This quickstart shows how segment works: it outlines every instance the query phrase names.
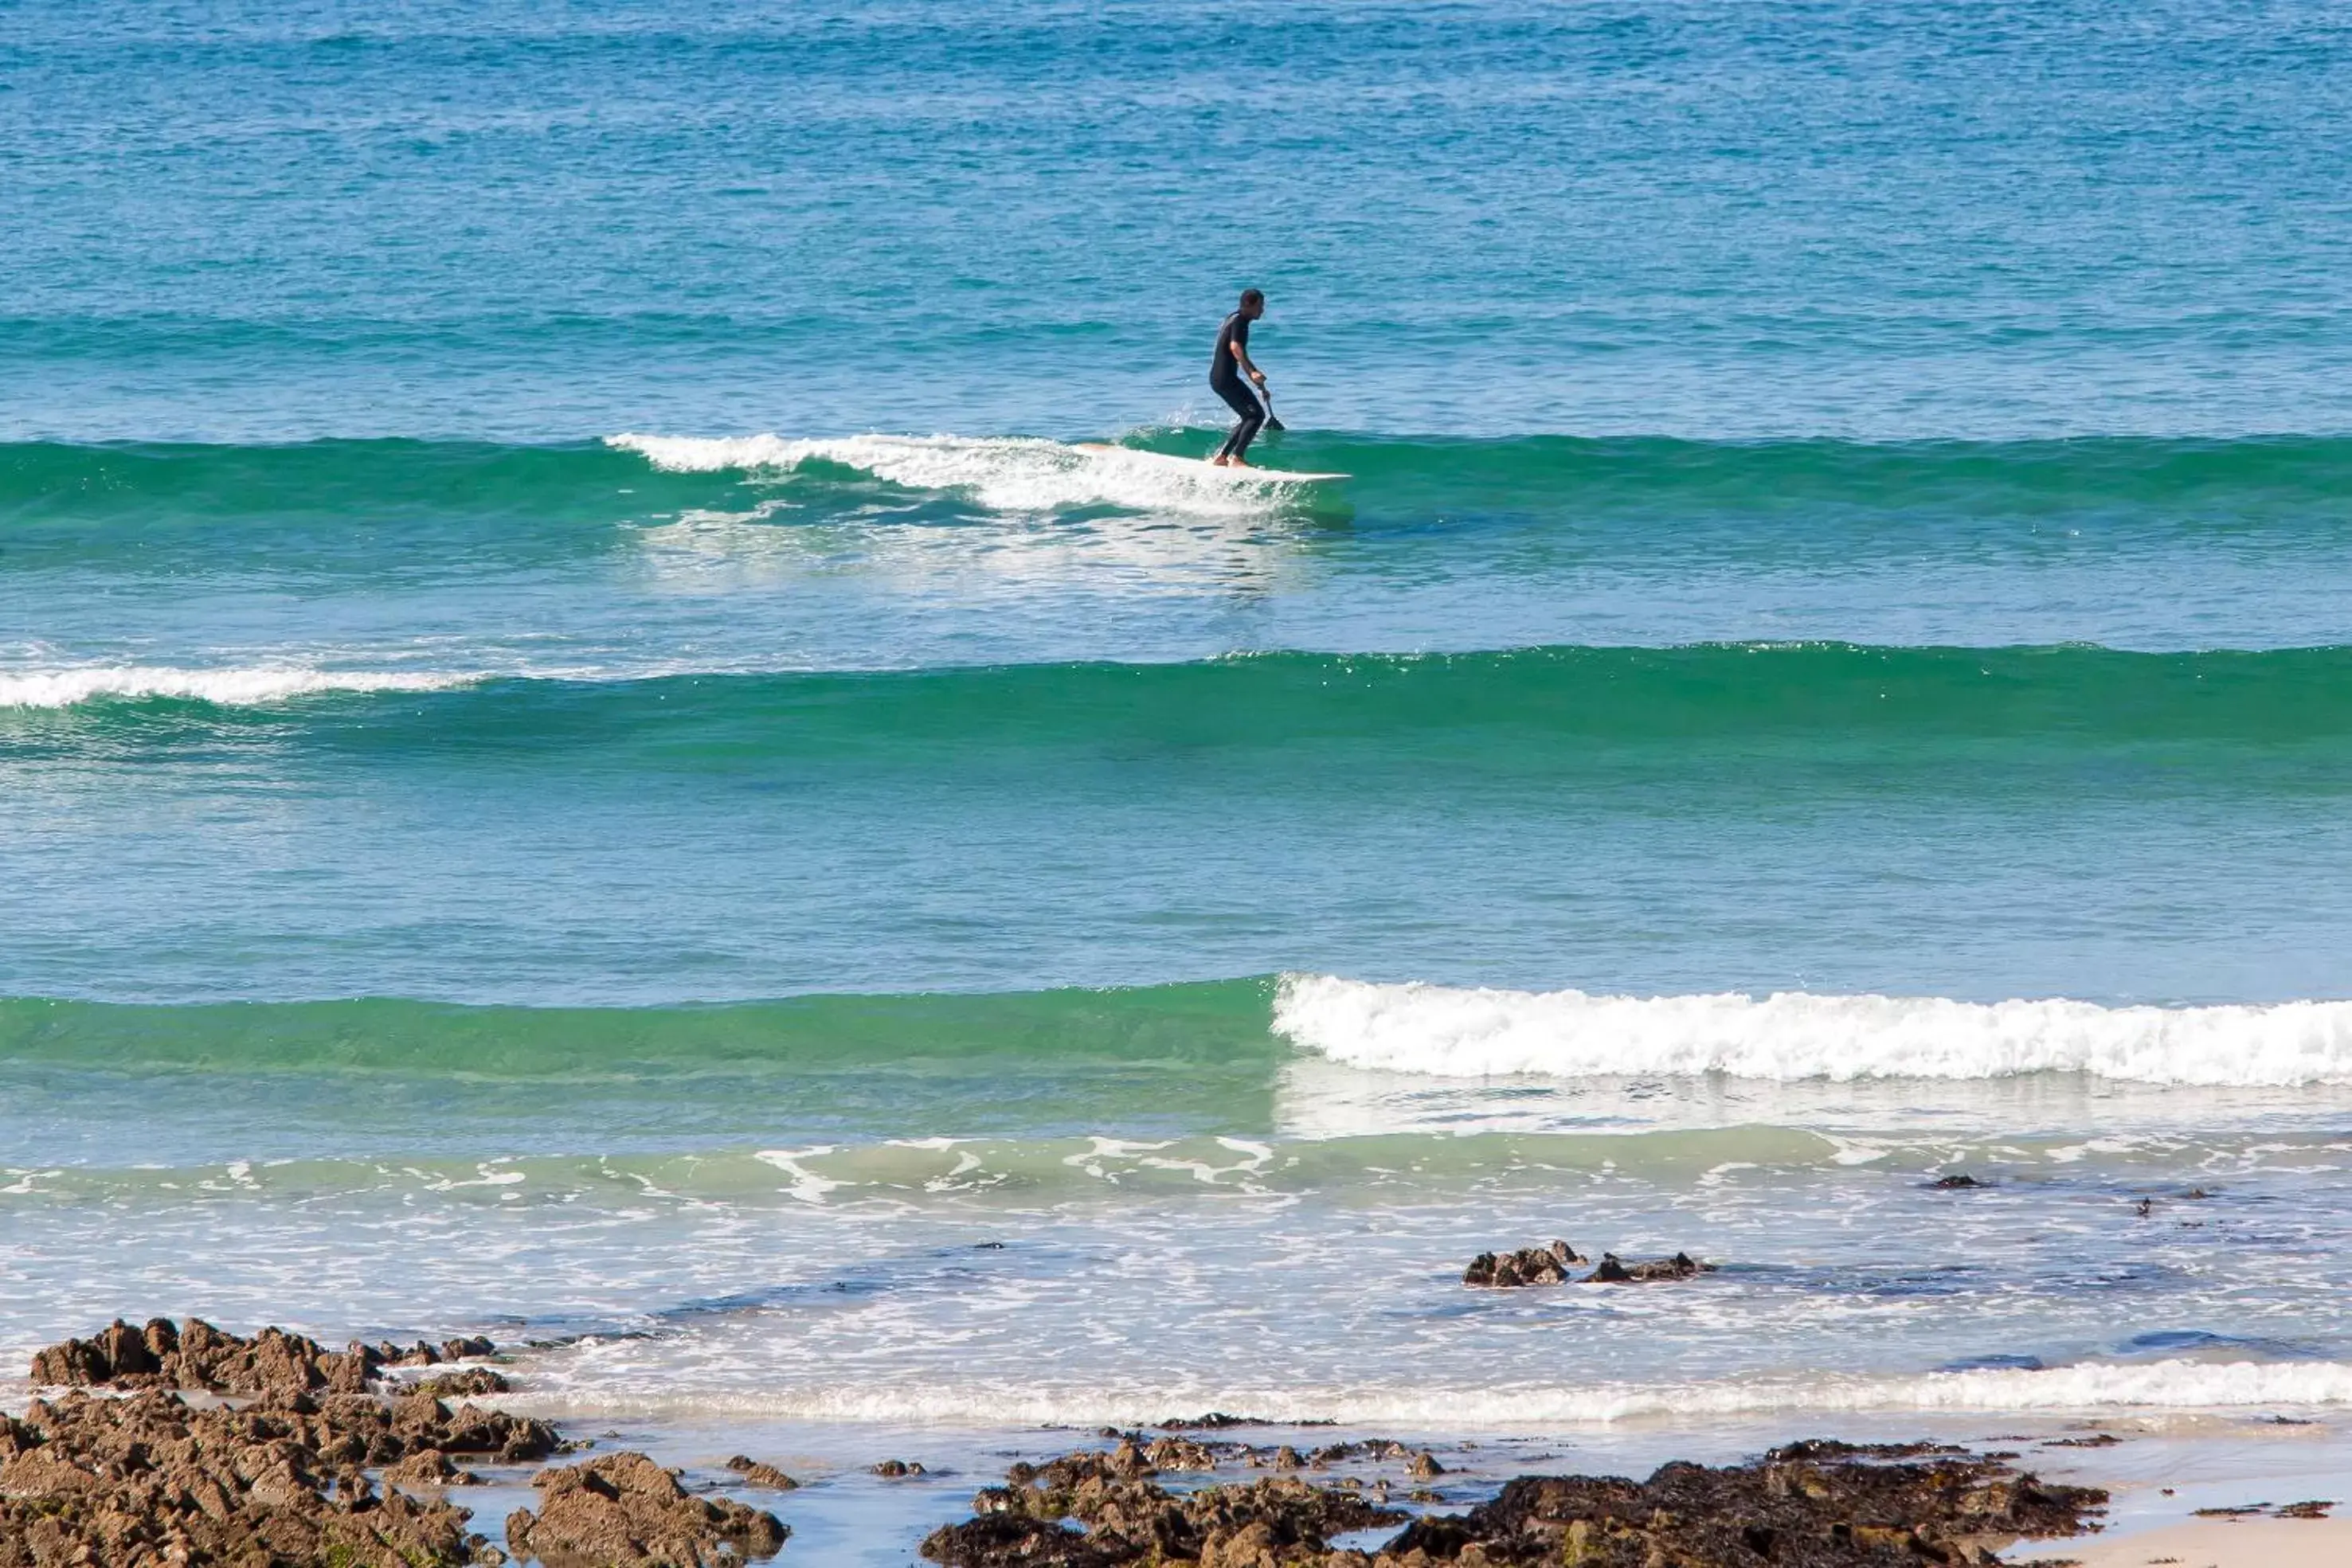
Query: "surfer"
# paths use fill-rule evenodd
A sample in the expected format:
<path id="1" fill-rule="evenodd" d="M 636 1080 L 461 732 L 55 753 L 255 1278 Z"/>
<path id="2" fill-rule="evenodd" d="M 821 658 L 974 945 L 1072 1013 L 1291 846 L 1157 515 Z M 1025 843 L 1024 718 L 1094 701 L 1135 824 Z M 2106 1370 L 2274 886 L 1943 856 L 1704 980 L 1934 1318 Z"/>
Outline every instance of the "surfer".
<path id="1" fill-rule="evenodd" d="M 1210 378 L 1211 386 L 1240 418 L 1223 447 L 1211 461 L 1217 465 L 1247 466 L 1244 452 L 1265 423 L 1266 410 L 1244 379 L 1263 390 L 1266 379 L 1247 355 L 1249 325 L 1264 314 L 1264 294 L 1254 287 L 1241 293 L 1238 308 L 1224 319 L 1218 331 Z"/>

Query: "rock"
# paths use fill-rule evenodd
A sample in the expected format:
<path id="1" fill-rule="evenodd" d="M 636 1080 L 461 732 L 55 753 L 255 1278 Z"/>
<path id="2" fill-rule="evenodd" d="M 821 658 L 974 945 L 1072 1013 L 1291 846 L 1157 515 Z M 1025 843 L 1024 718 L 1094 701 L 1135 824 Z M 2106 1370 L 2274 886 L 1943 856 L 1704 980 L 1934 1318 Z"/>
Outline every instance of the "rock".
<path id="1" fill-rule="evenodd" d="M 1058 1523 L 999 1512 L 936 1530 L 923 1541 L 919 1550 L 924 1557 L 952 1568 L 992 1568 L 998 1564 L 1020 1564 L 1024 1568 L 1107 1568 L 1129 1561 L 1129 1557 L 1109 1555 L 1089 1545 L 1085 1532 Z"/>
<path id="2" fill-rule="evenodd" d="M 1444 1469 L 1427 1449 L 1413 1455 L 1408 1464 L 1407 1472 L 1411 1479 L 1419 1481 L 1426 1481 L 1446 1473 Z"/>
<path id="3" fill-rule="evenodd" d="M 1983 1188 L 1991 1185 L 1973 1177 L 1963 1172 L 1946 1176 L 1927 1185 L 1933 1190 L 1959 1190 Z"/>
<path id="4" fill-rule="evenodd" d="M 1715 1271 L 1717 1266 L 1696 1261 L 1685 1253 L 1679 1252 L 1671 1258 L 1626 1265 L 1612 1253 L 1604 1254 L 1599 1265 L 1584 1282 L 1591 1283 L 1637 1283 L 1689 1280 L 1706 1272 Z"/>
<path id="5" fill-rule="evenodd" d="M 1569 1267 L 1587 1261 L 1562 1240 L 1553 1240 L 1547 1249 L 1527 1248 L 1507 1254 L 1481 1253 L 1464 1270 L 1463 1282 L 1467 1286 L 1502 1288 L 1565 1283 Z"/>
<path id="6" fill-rule="evenodd" d="M 510 1392 L 511 1385 L 504 1375 L 488 1367 L 472 1367 L 452 1372 L 440 1374 L 406 1385 L 407 1390 L 442 1399 L 470 1396 Z"/>
<path id="7" fill-rule="evenodd" d="M 412 1352 L 353 1343 L 343 1352 L 331 1352 L 307 1337 L 268 1326 L 249 1339 L 224 1332 L 203 1320 L 191 1318 L 180 1326 L 159 1317 L 136 1331 L 120 1320 L 89 1340 L 69 1340 L 37 1353 L 30 1374 L 35 1385 L 179 1388 L 236 1395 L 312 1391 L 364 1393 L 383 1366 L 421 1353 L 438 1361 L 440 1354 L 422 1343 Z M 468 1356 L 492 1354 L 496 1347 L 487 1339 L 450 1340 L 444 1349 L 462 1348 Z"/>
<path id="8" fill-rule="evenodd" d="M 451 1453 L 480 1456 L 507 1463 L 521 1463 L 545 1458 L 563 1446 L 553 1427 L 543 1421 L 482 1408 L 467 1403 L 454 1412 L 429 1394 L 412 1393 L 389 1406 L 388 1421 L 395 1436 L 408 1448 L 434 1447 Z"/>
<path id="9" fill-rule="evenodd" d="M 454 1465 L 446 1454 L 436 1448 L 420 1448 L 384 1469 L 382 1479 L 384 1485 L 436 1490 L 448 1487 L 479 1484 L 479 1478 Z"/>
<path id="10" fill-rule="evenodd" d="M 1407 1560 L 1417 1550 L 1431 1563 L 1640 1564 L 1668 1563 L 1685 1568 L 1746 1568 L 1764 1561 L 1791 1568 L 1895 1568 L 1898 1564 L 1971 1564 L 1990 1561 L 1990 1550 L 2014 1538 L 2079 1535 L 2107 1500 L 2103 1490 L 2048 1485 L 1994 1461 L 1943 1455 L 1901 1461 L 1840 1445 L 1800 1445 L 1769 1453 L 1759 1463 L 1718 1469 L 1671 1462 L 1640 1483 L 1619 1478 L 1533 1477 L 1511 1480 L 1495 1500 L 1464 1514 L 1418 1520 L 1383 1548 L 1383 1554 Z"/>
<path id="11" fill-rule="evenodd" d="M 781 1490 L 798 1490 L 801 1483 L 779 1469 L 753 1459 L 747 1456 L 739 1455 L 727 1459 L 725 1468 L 741 1477 L 746 1484 Z"/>
<path id="12" fill-rule="evenodd" d="M 934 1532 L 921 1549 L 932 1561 L 971 1568 L 1047 1563 L 1086 1565 L 1139 1563 L 1197 1563 L 1203 1568 L 1255 1568 L 1260 1563 L 1320 1562 L 1329 1534 L 1402 1521 L 1407 1517 L 1343 1490 L 1321 1488 L 1291 1477 L 1269 1478 L 1244 1485 L 1213 1485 L 1180 1496 L 1152 1483 L 1150 1454 L 1129 1442 L 1111 1451 L 1082 1450 L 1038 1466 L 1015 1464 L 1003 1487 L 985 1489 L 972 1500 L 976 1521 Z M 1064 1520 L 1076 1521 L 1084 1533 L 1066 1528 Z"/>
<path id="13" fill-rule="evenodd" d="M 34 1400 L 20 1421 L 0 1416 L 0 1568 L 42 1568 L 65 1564 L 335 1563 L 353 1568 L 456 1568 L 479 1559 L 488 1543 L 465 1529 L 467 1513 L 444 1501 L 375 1491 L 347 1458 L 352 1442 L 364 1452 L 367 1437 L 344 1430 L 336 1413 L 303 1396 L 241 1409 L 191 1407 L 175 1393 L 152 1388 L 125 1398 L 94 1398 L 79 1392 L 56 1402 Z M 107 1366 L 142 1375 L 119 1343 L 100 1346 Z"/>
<path id="14" fill-rule="evenodd" d="M 730 1500 L 688 1495 L 675 1474 L 639 1452 L 621 1452 L 578 1465 L 543 1469 L 532 1481 L 540 1500 L 539 1510 L 519 1509 L 506 1521 L 509 1544 L 518 1555 L 538 1558 L 551 1568 L 702 1568 L 775 1554 L 790 1532 L 774 1516 Z"/>
<path id="15" fill-rule="evenodd" d="M 1216 1452 L 1200 1442 L 1175 1437 L 1162 1437 L 1146 1446 L 1143 1450 L 1144 1460 L 1153 1471 L 1210 1471 L 1217 1467 L 1220 1458 Z"/>
<path id="16" fill-rule="evenodd" d="M 919 1463 L 892 1458 L 883 1461 L 870 1467 L 870 1474 L 887 1479 L 898 1479 L 926 1474 L 924 1467 Z"/>
<path id="17" fill-rule="evenodd" d="M 1991 1551 L 2012 1538 L 2081 1534 L 2106 1500 L 2104 1491 L 2044 1484 L 2003 1464 L 1929 1444 L 1863 1447 L 1824 1441 L 1777 1449 L 1755 1464 L 1720 1469 L 1670 1463 L 1643 1483 L 1619 1478 L 1528 1477 L 1509 1482 L 1495 1500 L 1464 1514 L 1411 1518 L 1346 1489 L 1283 1477 L 1175 1495 L 1137 1474 L 1135 1447 L 1072 1453 L 1040 1466 L 1015 1465 L 1003 1487 L 986 1489 L 973 1499 L 974 1519 L 934 1532 L 922 1545 L 925 1557 L 954 1568 L 1138 1568 L 1190 1563 L 1204 1568 L 1522 1568 L 1565 1563 L 1589 1568 L 1952 1568 L 1992 1563 Z M 1331 1551 L 1332 1535 L 1395 1523 L 1405 1527 L 1375 1553 Z M 1335 1445 L 1386 1458 L 1394 1444 Z"/>

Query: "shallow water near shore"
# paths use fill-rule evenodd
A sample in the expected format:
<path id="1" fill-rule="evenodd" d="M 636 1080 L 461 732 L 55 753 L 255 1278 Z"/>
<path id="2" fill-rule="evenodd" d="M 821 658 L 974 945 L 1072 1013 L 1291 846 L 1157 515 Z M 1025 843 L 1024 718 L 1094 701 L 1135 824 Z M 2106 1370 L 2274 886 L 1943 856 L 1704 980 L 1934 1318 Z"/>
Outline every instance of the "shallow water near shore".
<path id="1" fill-rule="evenodd" d="M 11 10 L 0 332 L 0 1376 L 48 1340 L 160 1312 L 347 1339 L 486 1333 L 520 1351 L 517 1400 L 694 1467 L 742 1449 L 813 1473 L 782 1505 L 810 1560 L 895 1562 L 982 1479 L 1096 1429 L 1218 1409 L 1436 1442 L 1470 1477 L 1736 1457 L 1790 1437 L 2131 1430 L 2126 1446 L 2048 1455 L 2191 1499 L 2249 1476 L 2340 1472 L 2352 1388 L 2351 817 L 2352 235 L 2334 204 L 2352 73 L 2333 9 L 2066 3 L 1999 17 L 1925 5 L 1070 7 L 1034 0 L 749 16 L 712 5 L 68 8 Z M 1291 425 L 1260 457 L 1355 477 L 1307 494 L 1083 453 L 1083 441 L 1204 453 L 1206 335 L 1243 282 L 1273 298 L 1256 341 Z M 1552 1241 L 1636 1260 L 1688 1251 L 1716 1270 L 1670 1285 L 1466 1289 L 1475 1253 Z M 910 1485 L 861 1474 L 896 1451 L 940 1472 Z"/>

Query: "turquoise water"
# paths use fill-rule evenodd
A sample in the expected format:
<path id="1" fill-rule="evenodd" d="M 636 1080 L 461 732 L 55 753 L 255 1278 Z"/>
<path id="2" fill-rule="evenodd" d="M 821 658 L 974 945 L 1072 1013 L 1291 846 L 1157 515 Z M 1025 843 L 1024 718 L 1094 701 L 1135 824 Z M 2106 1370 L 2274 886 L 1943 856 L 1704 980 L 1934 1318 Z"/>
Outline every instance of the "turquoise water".
<path id="1" fill-rule="evenodd" d="M 0 1354 L 121 1313 L 205 1312 L 236 1326 L 565 1340 L 526 1368 L 533 1397 L 598 1416 L 986 1428 L 1220 1407 L 1464 1432 L 1508 1417 L 1569 1432 L 1626 1417 L 1819 1426 L 1937 1411 L 2334 1411 L 2352 1401 L 2344 1173 L 2351 1152 L 2352 232 L 2339 190 L 2352 48 L 2329 6 L 1701 5 L 868 7 L 236 5 L 0 11 Z M 1207 338 L 1244 283 L 1273 301 L 1254 342 L 1289 423 L 1264 461 L 1355 476 L 1305 494 L 1078 452 L 1077 441 L 1208 451 Z M 1632 1254 L 1690 1249 L 1727 1266 L 1685 1291 L 1474 1296 L 1454 1281 L 1471 1253 L 1558 1236 Z"/>

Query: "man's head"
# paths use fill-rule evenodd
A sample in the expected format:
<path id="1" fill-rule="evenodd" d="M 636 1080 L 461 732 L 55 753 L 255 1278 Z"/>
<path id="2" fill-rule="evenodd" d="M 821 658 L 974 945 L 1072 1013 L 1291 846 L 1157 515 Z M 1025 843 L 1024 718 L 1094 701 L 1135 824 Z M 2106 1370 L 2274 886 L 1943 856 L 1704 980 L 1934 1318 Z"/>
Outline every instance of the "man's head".
<path id="1" fill-rule="evenodd" d="M 1240 297 L 1240 311 L 1247 319 L 1255 320 L 1263 315 L 1265 307 L 1265 298 L 1261 290 L 1252 287 L 1244 290 Z"/>

